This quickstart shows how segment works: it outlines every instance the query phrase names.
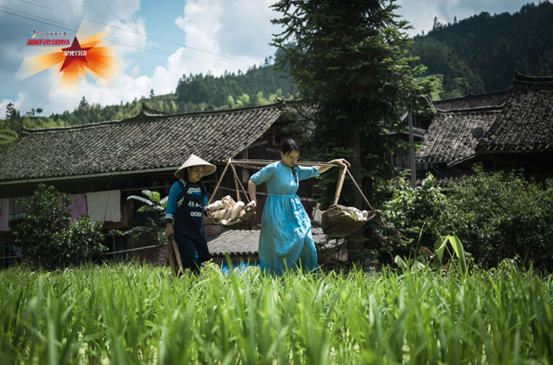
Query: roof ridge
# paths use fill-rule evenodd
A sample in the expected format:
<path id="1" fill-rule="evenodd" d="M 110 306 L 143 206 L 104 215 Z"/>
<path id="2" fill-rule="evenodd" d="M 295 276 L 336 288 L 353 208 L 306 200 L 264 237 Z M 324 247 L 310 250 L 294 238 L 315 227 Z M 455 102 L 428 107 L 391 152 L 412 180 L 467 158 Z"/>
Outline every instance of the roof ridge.
<path id="1" fill-rule="evenodd" d="M 133 123 L 143 121 L 153 121 L 158 119 L 200 115 L 215 115 L 242 112 L 252 110 L 276 109 L 297 102 L 293 100 L 286 100 L 282 99 L 275 103 L 250 107 L 216 110 L 201 112 L 194 112 L 174 114 L 158 115 L 146 115 L 142 111 L 135 117 L 118 120 L 100 122 L 74 126 L 49 128 L 35 129 L 23 127 L 22 135 L 23 134 L 50 133 L 55 132 L 76 130 L 111 125 L 122 125 L 130 122 Z"/>
<path id="2" fill-rule="evenodd" d="M 488 96 L 496 94 L 506 93 L 510 91 L 512 89 L 504 89 L 506 90 L 493 91 L 493 92 L 478 94 L 474 94 L 470 93 L 464 96 L 455 98 L 436 100 L 437 101 L 432 101 L 433 105 L 434 103 L 445 102 L 456 101 L 470 98 L 475 97 Z"/>
<path id="3" fill-rule="evenodd" d="M 116 124 L 124 120 L 113 120 L 111 121 L 105 121 L 99 122 L 80 125 L 70 126 L 64 127 L 42 128 L 28 128 L 23 126 L 22 134 L 48 133 L 62 131 L 75 130 L 89 128 L 103 125 Z"/>
<path id="4" fill-rule="evenodd" d="M 247 107 L 227 109 L 213 110 L 209 111 L 191 112 L 186 113 L 170 114 L 163 117 L 178 117 L 183 116 L 202 115 L 221 114 L 230 113 L 234 113 L 246 110 L 269 109 L 286 105 L 287 100 L 282 99 L 275 103 L 270 104 Z M 123 119 L 122 121 L 128 120 L 133 118 Z M 159 118 L 158 116 L 154 118 Z"/>
<path id="5" fill-rule="evenodd" d="M 515 74 L 514 83 L 553 83 L 553 76 L 538 76 L 526 75 L 522 74 L 515 70 Z"/>
<path id="6" fill-rule="evenodd" d="M 479 107 L 465 108 L 446 110 L 439 109 L 435 108 L 438 113 L 460 113 L 481 112 L 500 112 L 503 108 L 505 103 L 501 104 L 496 106 L 487 106 Z"/>
<path id="7" fill-rule="evenodd" d="M 170 113 L 165 112 L 156 110 L 148 107 L 145 102 L 142 102 L 142 108 L 141 112 L 144 113 L 154 113 L 158 115 L 170 115 Z"/>

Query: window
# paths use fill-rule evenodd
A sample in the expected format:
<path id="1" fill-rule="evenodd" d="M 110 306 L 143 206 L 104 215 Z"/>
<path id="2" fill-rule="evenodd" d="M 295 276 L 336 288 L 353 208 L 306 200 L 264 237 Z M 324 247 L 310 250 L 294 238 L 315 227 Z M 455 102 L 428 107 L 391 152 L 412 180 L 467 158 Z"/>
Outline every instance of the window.
<path id="1" fill-rule="evenodd" d="M 21 262 L 21 258 L 22 252 L 21 246 L 16 246 L 14 241 L 10 242 L 4 242 L 3 259 L 3 268 L 7 268 L 17 263 Z"/>

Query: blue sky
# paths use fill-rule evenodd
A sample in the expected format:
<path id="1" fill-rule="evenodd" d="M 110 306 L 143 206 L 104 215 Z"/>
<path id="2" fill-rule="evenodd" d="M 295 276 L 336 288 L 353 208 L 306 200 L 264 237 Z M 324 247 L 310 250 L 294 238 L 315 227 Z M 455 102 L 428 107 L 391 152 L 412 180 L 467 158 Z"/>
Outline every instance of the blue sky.
<path id="1" fill-rule="evenodd" d="M 269 20 L 279 17 L 269 7 L 275 0 L 177 0 L 166 1 L 144 0 L 0 0 L 0 115 L 4 117 L 6 105 L 11 101 L 23 114 L 33 108 L 43 108 L 46 115 L 74 109 L 84 95 L 89 101 L 103 105 L 116 104 L 149 95 L 151 88 L 157 95 L 174 92 L 179 78 L 184 74 L 211 73 L 218 76 L 226 70 L 230 72 L 245 71 L 250 65 L 262 63 L 265 57 L 272 56 L 276 50 L 268 45 L 277 29 Z M 78 92 L 68 93 L 54 85 L 55 72 L 48 70 L 18 82 L 15 76 L 25 57 L 48 52 L 47 50 L 25 45 L 32 29 L 47 31 L 68 31 L 68 38 L 73 39 L 79 26 L 92 34 L 110 28 L 110 36 L 118 43 L 106 42 L 116 50 L 118 59 L 118 77 L 105 88 L 88 79 L 86 84 L 80 84 Z M 430 30 L 436 15 L 441 22 L 452 22 L 455 15 L 459 20 L 484 11 L 491 13 L 514 12 L 529 1 L 513 0 L 398 0 L 402 8 L 397 12 L 414 26 L 411 35 Z"/>

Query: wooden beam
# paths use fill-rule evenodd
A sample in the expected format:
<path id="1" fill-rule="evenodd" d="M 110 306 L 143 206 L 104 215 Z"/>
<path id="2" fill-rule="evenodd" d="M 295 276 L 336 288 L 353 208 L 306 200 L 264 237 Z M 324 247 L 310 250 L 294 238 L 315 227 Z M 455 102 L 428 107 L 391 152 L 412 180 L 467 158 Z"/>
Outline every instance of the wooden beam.
<path id="1" fill-rule="evenodd" d="M 278 162 L 280 161 L 276 160 L 260 160 L 238 159 L 232 159 L 230 163 L 234 164 L 253 165 L 267 165 L 271 163 Z M 304 166 L 321 166 L 342 167 L 339 165 L 326 162 L 312 161 L 298 161 L 295 165 Z M 230 159 L 223 162 L 228 163 Z"/>

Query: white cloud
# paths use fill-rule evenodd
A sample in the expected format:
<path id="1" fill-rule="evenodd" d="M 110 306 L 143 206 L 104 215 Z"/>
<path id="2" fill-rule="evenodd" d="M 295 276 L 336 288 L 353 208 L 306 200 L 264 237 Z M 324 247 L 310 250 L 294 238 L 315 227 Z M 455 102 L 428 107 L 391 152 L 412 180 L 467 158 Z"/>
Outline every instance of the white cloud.
<path id="1" fill-rule="evenodd" d="M 188 62 L 187 73 L 206 73 L 208 69 L 214 74 L 218 75 L 223 73 L 225 69 L 229 71 L 245 70 L 250 66 L 262 62 L 265 57 L 272 55 L 276 50 L 268 44 L 272 39 L 272 34 L 277 32 L 278 28 L 271 23 L 271 19 L 279 16 L 268 7 L 275 1 L 269 0 L 236 0 L 232 1 L 220 0 L 207 1 L 195 0 L 188 0 L 184 9 L 184 15 L 176 19 L 175 23 L 185 32 L 185 39 L 187 47 L 183 55 L 200 59 L 209 65 Z M 197 51 L 191 48 L 200 49 L 211 53 Z"/>
<path id="2" fill-rule="evenodd" d="M 0 119 L 4 119 L 6 115 L 7 106 L 9 103 L 13 103 L 15 109 L 20 110 L 20 105 L 22 105 L 25 99 L 26 95 L 23 93 L 19 93 L 17 98 L 14 102 L 14 100 L 6 99 L 0 101 Z"/>
<path id="3" fill-rule="evenodd" d="M 216 38 L 217 32 L 221 25 L 219 20 L 222 16 L 222 8 L 219 3 L 211 1 L 209 5 L 199 0 L 192 0 L 187 3 L 184 10 L 185 15 L 177 18 L 175 22 L 179 28 L 185 32 L 187 44 L 191 47 L 199 47 L 214 52 L 219 52 L 219 43 Z"/>
<path id="4" fill-rule="evenodd" d="M 408 0 L 399 0 L 398 5 L 402 6 L 396 12 L 409 22 L 414 29 L 409 30 L 408 34 L 412 36 L 419 34 L 423 31 L 426 33 L 432 29 L 433 22 L 433 18 L 438 15 L 439 11 L 436 2 L 425 2 L 424 6 L 421 6 L 421 1 L 417 2 Z"/>
<path id="5" fill-rule="evenodd" d="M 154 45 L 153 43 L 148 41 L 144 34 L 147 34 L 145 26 L 145 19 L 137 18 L 134 22 L 126 23 L 128 22 L 114 21 L 108 24 L 112 27 L 106 28 L 110 30 L 107 44 L 116 47 L 118 57 L 123 57 L 129 54 L 139 52 L 143 52 L 144 49 Z M 117 41 L 115 42 L 109 42 L 109 38 Z M 125 47 L 123 44 L 129 45 Z"/>
<path id="6" fill-rule="evenodd" d="M 133 23 L 134 14 L 140 10 L 140 6 L 141 0 L 128 0 L 106 1 L 87 0 L 85 10 L 86 8 L 87 13 L 86 17 L 92 19 L 105 22 L 109 22 L 115 19 L 127 23 Z"/>
<path id="7" fill-rule="evenodd" d="M 434 17 L 437 17 L 439 22 L 446 23 L 453 23 L 455 16 L 458 21 L 483 12 L 487 12 L 492 14 L 507 12 L 513 13 L 519 11 L 522 6 L 530 1 L 526 0 L 489 0 L 485 1 L 479 0 L 442 0 L 438 1 L 430 0 L 398 0 L 397 3 L 401 7 L 397 12 L 415 28 L 407 32 L 412 36 L 419 34 L 423 31 L 426 33 L 432 29 Z"/>
<path id="8" fill-rule="evenodd" d="M 269 45 L 273 38 L 272 34 L 278 32 L 279 28 L 271 23 L 271 19 L 278 18 L 282 15 L 273 11 L 270 7 L 276 1 L 272 0 L 259 0 L 255 1 L 245 0 L 236 0 L 232 1 L 222 1 L 223 11 L 225 16 L 221 18 L 221 27 L 217 30 L 217 35 L 220 46 L 220 51 L 224 54 L 229 53 L 241 57 L 251 56 L 253 54 L 262 59 L 274 53 L 274 48 Z"/>

